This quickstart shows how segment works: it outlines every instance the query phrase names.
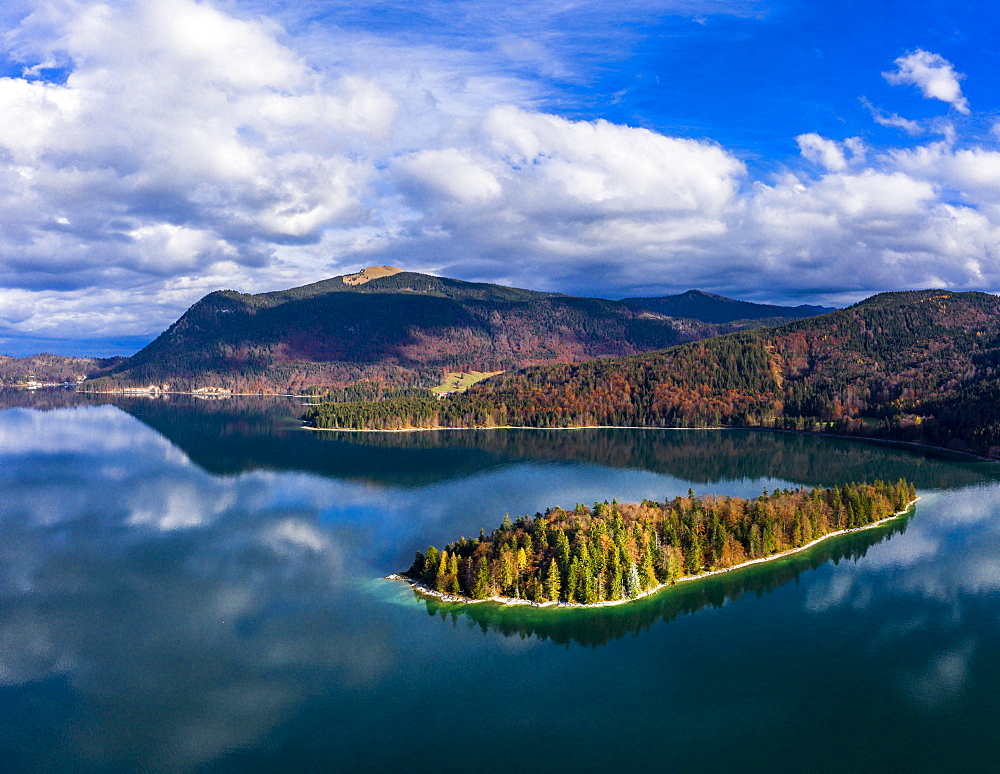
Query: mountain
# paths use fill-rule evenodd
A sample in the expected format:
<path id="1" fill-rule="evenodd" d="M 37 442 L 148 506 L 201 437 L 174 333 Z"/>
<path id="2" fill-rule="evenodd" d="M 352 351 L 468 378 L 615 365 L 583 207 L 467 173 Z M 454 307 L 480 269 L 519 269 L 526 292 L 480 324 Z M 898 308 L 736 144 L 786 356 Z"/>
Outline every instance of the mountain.
<path id="1" fill-rule="evenodd" d="M 709 323 L 720 324 L 743 320 L 762 320 L 772 318 L 777 318 L 784 322 L 794 319 L 816 316 L 835 311 L 835 308 L 809 305 L 802 305 L 791 307 L 755 303 L 737 300 L 697 290 L 690 290 L 682 294 L 660 297 L 638 297 L 621 299 L 622 301 L 663 315 L 694 319 Z"/>
<path id="2" fill-rule="evenodd" d="M 296 392 L 362 383 L 395 386 L 428 386 L 440 382 L 444 371 L 496 371 L 554 362 L 580 362 L 599 357 L 635 354 L 742 328 L 756 323 L 720 325 L 672 318 L 618 301 L 576 297 L 431 276 L 382 266 L 284 291 L 248 295 L 229 290 L 214 292 L 200 300 L 153 342 L 87 387 L 102 389 L 155 385 L 176 390 L 221 387 L 241 391 Z"/>
<path id="3" fill-rule="evenodd" d="M 829 431 L 928 443 L 1000 459 L 1000 297 L 988 294 L 931 290 L 880 294 L 849 308 L 775 328 L 749 330 L 631 357 L 529 369 L 492 378 L 459 395 L 441 401 L 413 399 L 319 407 L 310 416 L 314 424 L 324 427 L 381 427 L 522 425 L 541 427 L 592 425 L 629 425 L 667 427 L 739 426 Z"/>

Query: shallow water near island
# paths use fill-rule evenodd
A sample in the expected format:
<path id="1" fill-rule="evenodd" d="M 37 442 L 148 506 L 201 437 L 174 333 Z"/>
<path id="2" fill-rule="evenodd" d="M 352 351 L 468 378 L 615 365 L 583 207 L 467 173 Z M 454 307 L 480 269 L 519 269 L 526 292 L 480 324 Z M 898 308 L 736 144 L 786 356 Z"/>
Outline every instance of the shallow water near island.
<path id="1" fill-rule="evenodd" d="M 421 766 L 445 771 L 665 769 L 732 770 L 928 770 L 993 767 L 1000 632 L 1000 465 L 929 450 L 822 437 L 756 432 L 611 430 L 442 432 L 395 435 L 303 432 L 298 401 L 281 399 L 101 398 L 54 392 L 0 394 L 0 761 L 11 771 L 396 771 Z M 660 499 L 695 492 L 752 496 L 769 489 L 906 476 L 923 496 L 912 517 L 827 541 L 794 556 L 676 587 L 628 605 L 588 611 L 441 603 L 381 577 L 409 565 L 415 550 L 494 527 L 503 518 L 582 501 Z"/>

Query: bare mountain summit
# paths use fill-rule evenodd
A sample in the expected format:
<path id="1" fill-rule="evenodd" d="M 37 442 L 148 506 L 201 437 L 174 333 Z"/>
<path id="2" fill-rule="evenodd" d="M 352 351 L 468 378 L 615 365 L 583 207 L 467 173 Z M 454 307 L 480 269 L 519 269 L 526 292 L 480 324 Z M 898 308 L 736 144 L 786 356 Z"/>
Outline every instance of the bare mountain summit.
<path id="1" fill-rule="evenodd" d="M 401 273 L 404 270 L 390 266 L 373 266 L 366 268 L 355 274 L 346 275 L 342 278 L 345 285 L 355 286 L 364 284 L 372 280 Z"/>

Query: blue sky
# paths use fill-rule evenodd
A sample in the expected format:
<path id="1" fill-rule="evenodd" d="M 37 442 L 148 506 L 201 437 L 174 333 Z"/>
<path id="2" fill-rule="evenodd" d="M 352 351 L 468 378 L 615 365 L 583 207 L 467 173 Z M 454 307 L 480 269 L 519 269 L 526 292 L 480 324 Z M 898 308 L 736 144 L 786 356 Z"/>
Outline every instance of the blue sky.
<path id="1" fill-rule="evenodd" d="M 883 290 L 929 287 L 1000 290 L 1000 112 L 995 86 L 1000 70 L 998 10 L 991 3 L 704 0 L 471 2 L 312 2 L 156 0 L 12 0 L 0 13 L 0 353 L 129 354 L 211 289 L 264 292 L 384 263 L 465 279 L 604 297 L 665 294 L 696 287 L 750 300 L 844 304 Z"/>

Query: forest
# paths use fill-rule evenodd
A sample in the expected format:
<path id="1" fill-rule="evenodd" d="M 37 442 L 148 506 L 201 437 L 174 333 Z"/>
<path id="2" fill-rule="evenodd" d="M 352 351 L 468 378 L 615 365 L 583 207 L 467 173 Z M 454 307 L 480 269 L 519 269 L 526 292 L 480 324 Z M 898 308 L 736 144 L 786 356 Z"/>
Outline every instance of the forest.
<path id="1" fill-rule="evenodd" d="M 375 429 L 518 426 L 533 427 L 628 426 L 653 427 L 748 427 L 827 432 L 920 442 L 996 458 L 1000 457 L 1000 298 L 984 293 L 910 292 L 881 294 L 846 309 L 774 328 L 741 331 L 642 355 L 528 368 L 495 376 L 461 394 L 442 399 L 415 397 L 312 407 L 305 420 L 318 428 Z"/>
<path id="2" fill-rule="evenodd" d="M 498 597 L 545 603 L 594 604 L 632 599 L 686 576 L 727 568 L 803 546 L 837 530 L 861 528 L 906 510 L 916 497 L 914 484 L 902 479 L 896 482 L 851 483 L 830 488 L 779 490 L 750 499 L 709 495 L 680 497 L 662 503 L 645 500 L 641 504 L 597 503 L 591 508 L 579 503 L 571 512 L 557 507 L 513 522 L 508 515 L 488 536 L 482 530 L 478 539 L 461 538 L 440 550 L 433 546 L 418 553 L 404 576 L 436 592 L 477 601 Z"/>

